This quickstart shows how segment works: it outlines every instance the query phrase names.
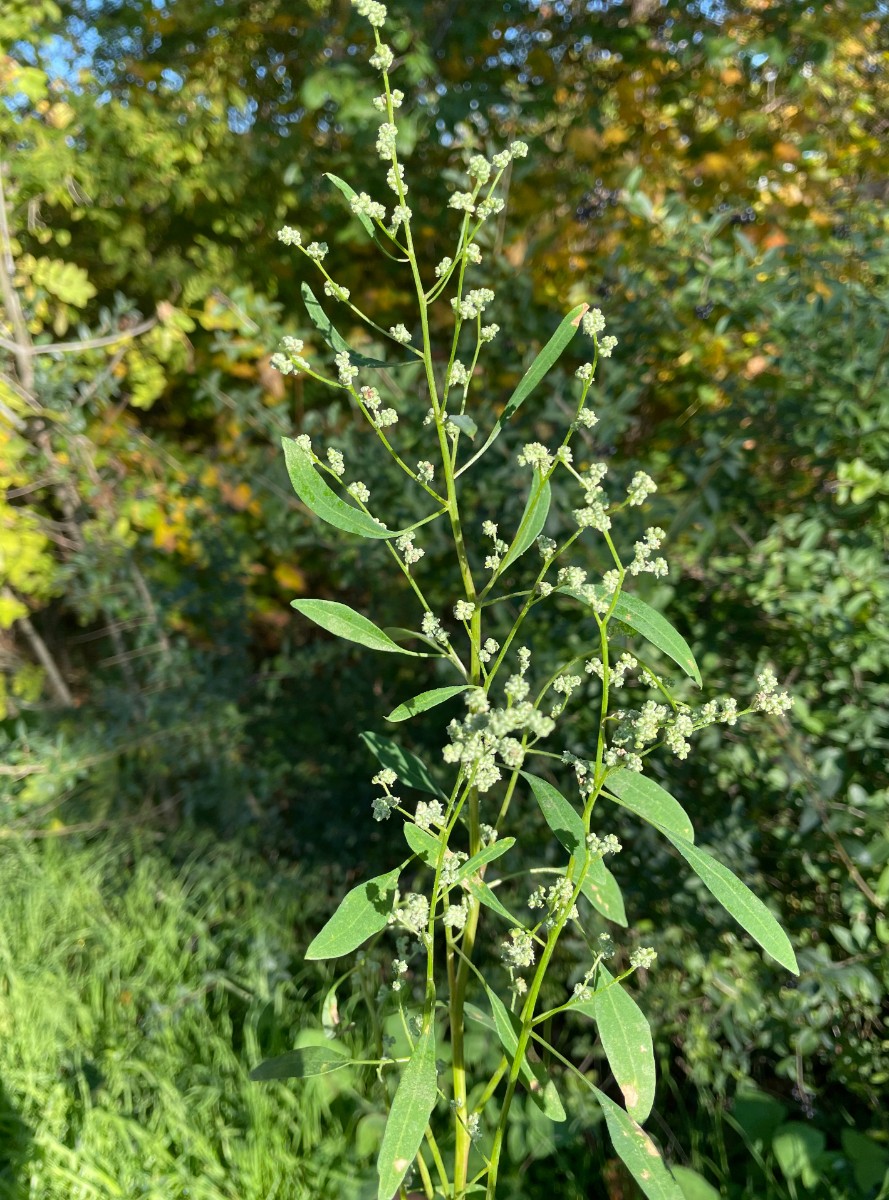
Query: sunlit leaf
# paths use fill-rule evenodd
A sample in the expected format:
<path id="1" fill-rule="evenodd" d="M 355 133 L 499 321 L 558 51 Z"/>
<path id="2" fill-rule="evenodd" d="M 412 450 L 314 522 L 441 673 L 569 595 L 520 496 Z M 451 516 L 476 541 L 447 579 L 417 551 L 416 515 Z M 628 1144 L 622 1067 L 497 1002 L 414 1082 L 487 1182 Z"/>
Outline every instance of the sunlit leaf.
<path id="1" fill-rule="evenodd" d="M 385 927 L 392 908 L 393 896 L 398 884 L 400 868 L 396 868 L 386 874 L 375 877 L 355 887 L 344 896 L 337 909 L 308 947 L 305 957 L 310 960 L 320 960 L 340 957 L 351 952 Z"/>
<path id="2" fill-rule="evenodd" d="M 723 864 L 685 839 L 662 827 L 661 831 L 672 843 L 689 864 L 715 898 L 758 944 L 782 965 L 794 974 L 800 974 L 796 957 L 788 937 L 766 905 Z"/>
<path id="3" fill-rule="evenodd" d="M 328 485 L 321 474 L 315 467 L 309 454 L 293 439 L 284 437 L 282 441 L 287 469 L 294 490 L 302 503 L 325 522 L 346 532 L 373 539 L 390 539 L 398 536 L 404 531 L 384 529 L 370 516 L 341 498 Z"/>
<path id="4" fill-rule="evenodd" d="M 650 1137 L 623 1109 L 594 1085 L 590 1085 L 602 1107 L 607 1127 L 614 1149 L 648 1200 L 685 1200 L 678 1184 L 665 1165 L 659 1151 Z"/>
<path id="5" fill-rule="evenodd" d="M 417 1040 L 409 1062 L 403 1070 L 389 1113 L 377 1162 L 379 1179 L 378 1200 L 392 1200 L 418 1153 L 428 1123 L 437 1099 L 436 1047 L 434 1025 L 430 1023 Z"/>
<path id="6" fill-rule="evenodd" d="M 549 482 L 536 472 L 515 539 L 503 559 L 500 568 L 501 572 L 515 561 L 531 547 L 544 528 L 551 504 L 551 487 Z"/>
<path id="7" fill-rule="evenodd" d="M 613 614 L 614 618 L 624 623 L 660 650 L 675 663 L 701 687 L 702 683 L 700 672 L 690 647 L 685 639 L 662 614 L 637 597 L 621 592 L 617 600 Z M 572 588 L 558 589 L 585 604 L 589 603 L 582 593 Z"/>
<path id="8" fill-rule="evenodd" d="M 400 646 L 370 620 L 344 604 L 331 601 L 294 599 L 291 606 L 319 626 L 335 636 L 348 640 L 378 651 L 428 657 L 425 653 L 409 651 Z"/>
<path id="9" fill-rule="evenodd" d="M 596 994 L 592 999 L 572 1006 L 596 1021 L 603 1048 L 611 1070 L 623 1094 L 627 1110 L 636 1121 L 644 1122 L 650 1114 L 655 1094 L 656 1076 L 652 1038 L 648 1021 L 630 994 L 601 964 L 596 979 Z"/>
<path id="10" fill-rule="evenodd" d="M 524 1054 L 520 1068 L 520 1077 L 534 1101 L 549 1119 L 559 1123 L 567 1118 L 564 1109 L 554 1084 L 541 1063 L 532 1061 Z M 517 1015 L 509 1011 L 497 995 L 485 984 L 485 989 L 491 1009 L 498 1037 L 509 1059 L 514 1062 L 518 1049 L 521 1024 Z"/>
<path id="11" fill-rule="evenodd" d="M 391 722 L 401 722 L 428 710 L 467 690 L 469 685 L 456 685 L 433 689 L 423 692 L 393 709 L 386 719 Z"/>
<path id="12" fill-rule="evenodd" d="M 501 432 L 503 427 L 511 418 L 520 406 L 534 390 L 559 358 L 577 332 L 583 314 L 589 306 L 581 303 L 573 309 L 563 320 L 555 332 L 537 356 L 509 399 L 484 444 L 476 454 L 461 467 L 457 474 L 461 474 L 480 458 Z"/>
<path id="13" fill-rule="evenodd" d="M 625 768 L 609 771 L 606 781 L 606 790 L 603 794 L 607 796 L 609 791 L 615 794 L 609 797 L 655 826 L 667 829 L 694 843 L 694 830 L 690 819 L 685 811 L 669 792 L 648 777 Z"/>

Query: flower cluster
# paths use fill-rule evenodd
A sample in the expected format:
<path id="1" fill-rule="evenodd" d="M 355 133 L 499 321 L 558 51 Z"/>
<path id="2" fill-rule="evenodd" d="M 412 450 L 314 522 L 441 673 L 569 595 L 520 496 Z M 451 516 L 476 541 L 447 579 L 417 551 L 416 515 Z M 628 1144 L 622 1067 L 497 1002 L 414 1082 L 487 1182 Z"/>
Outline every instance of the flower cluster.
<path id="1" fill-rule="evenodd" d="M 371 782 L 383 788 L 385 794 L 374 799 L 372 808 L 374 819 L 378 821 L 386 820 L 400 803 L 400 797 L 392 794 L 391 789 L 398 780 L 397 774 L 389 768 L 384 768 L 373 777 Z"/>
<path id="2" fill-rule="evenodd" d="M 789 711 L 793 704 L 793 698 L 786 692 L 777 692 L 778 680 L 771 668 L 767 668 L 756 678 L 759 690 L 753 698 L 753 710 L 775 716 L 779 716 Z"/>
<path id="3" fill-rule="evenodd" d="M 401 535 L 395 539 L 395 544 L 396 548 L 402 555 L 405 565 L 410 566 L 418 561 L 424 556 L 425 552 L 423 549 L 414 545 L 415 535 L 412 531 Z"/>
<path id="4" fill-rule="evenodd" d="M 628 573 L 634 576 L 645 573 L 653 574 L 656 578 L 665 577 L 668 573 L 668 565 L 664 557 L 651 558 L 653 551 L 660 549 L 663 539 L 666 535 L 662 528 L 654 526 L 646 529 L 642 540 L 636 542 L 634 546 L 634 558 L 627 567 Z"/>
<path id="5" fill-rule="evenodd" d="M 498 759 L 510 769 L 516 769 L 522 765 L 524 750 L 520 741 L 511 735 L 517 733 L 526 734 L 536 740 L 547 736 L 555 729 L 554 720 L 537 710 L 530 701 L 510 702 L 506 708 L 490 708 L 488 698 L 481 692 L 482 704 L 474 693 L 467 694 L 471 712 L 461 721 L 453 719 L 448 726 L 449 745 L 444 747 L 443 756 L 446 762 L 463 764 L 480 792 L 488 792 L 501 777 Z"/>
<path id="6" fill-rule="evenodd" d="M 455 297 L 451 302 L 452 308 L 459 317 L 465 320 L 476 319 L 494 299 L 494 292 L 488 288 L 471 289 L 463 298 Z"/>

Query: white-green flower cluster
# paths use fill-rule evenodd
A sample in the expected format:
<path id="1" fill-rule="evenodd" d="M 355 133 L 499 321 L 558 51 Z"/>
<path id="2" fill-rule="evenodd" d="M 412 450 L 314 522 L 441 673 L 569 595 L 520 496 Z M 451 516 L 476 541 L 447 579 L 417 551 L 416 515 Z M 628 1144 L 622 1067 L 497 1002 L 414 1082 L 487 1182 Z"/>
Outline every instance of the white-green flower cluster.
<path id="1" fill-rule="evenodd" d="M 448 634 L 443 628 L 438 618 L 429 612 L 425 612 L 420 625 L 425 636 L 437 642 L 442 645 L 446 645 L 449 640 Z"/>
<path id="2" fill-rule="evenodd" d="M 400 226 L 409 222 L 412 216 L 412 211 L 407 205 L 399 204 L 393 208 L 391 224 L 390 223 L 389 230 L 392 234 L 396 233 Z"/>
<path id="3" fill-rule="evenodd" d="M 668 565 L 664 557 L 651 558 L 653 551 L 660 549 L 663 539 L 666 535 L 663 529 L 653 526 L 646 530 L 641 541 L 637 541 L 634 546 L 634 557 L 627 569 L 630 575 L 636 576 L 643 573 L 653 574 L 656 578 L 665 577 L 668 573 Z"/>
<path id="4" fill-rule="evenodd" d="M 518 465 L 523 466 L 529 466 L 543 474 L 547 473 L 553 465 L 553 457 L 549 450 L 540 442 L 533 442 L 525 445 L 517 457 Z"/>
<path id="5" fill-rule="evenodd" d="M 479 316 L 484 310 L 486 306 L 494 301 L 494 292 L 488 288 L 471 289 L 464 298 L 452 298 L 451 305 L 455 312 L 463 319 L 473 319 Z"/>
<path id="6" fill-rule="evenodd" d="M 475 611 L 475 604 L 467 600 L 458 600 L 454 606 L 453 612 L 456 619 L 462 621 L 468 621 L 472 619 Z"/>
<path id="7" fill-rule="evenodd" d="M 594 379 L 594 368 L 592 363 L 586 362 L 579 367 L 575 373 L 576 377 L 586 384 L 592 383 Z"/>
<path id="8" fill-rule="evenodd" d="M 532 937 L 525 929 L 514 928 L 510 930 L 508 938 L 501 945 L 501 956 L 510 970 L 522 969 L 533 965 L 535 958 L 535 951 Z"/>
<path id="9" fill-rule="evenodd" d="M 654 494 L 657 490 L 657 485 L 649 475 L 642 471 L 638 471 L 634 475 L 627 490 L 628 504 L 632 506 L 637 506 L 643 504 L 649 495 Z"/>
<path id="10" fill-rule="evenodd" d="M 335 356 L 335 363 L 337 367 L 339 381 L 342 386 L 346 387 L 350 387 L 353 381 L 359 374 L 358 368 L 352 365 L 350 356 L 347 351 L 340 351 Z"/>
<path id="11" fill-rule="evenodd" d="M 362 192 L 351 197 L 350 206 L 353 213 L 366 216 L 372 220 L 384 221 L 386 216 L 385 206 L 373 200 L 367 192 Z"/>
<path id="12" fill-rule="evenodd" d="M 528 900 L 528 908 L 546 910 L 551 920 L 556 920 L 562 917 L 568 909 L 567 918 L 575 920 L 579 917 L 577 906 L 571 903 L 574 892 L 574 886 L 568 878 L 562 876 L 548 889 L 543 886 L 536 888 Z"/>
<path id="13" fill-rule="evenodd" d="M 324 287 L 324 291 L 327 296 L 343 302 L 347 301 L 350 297 L 350 293 L 349 289 L 330 280 L 325 280 Z"/>
<path id="14" fill-rule="evenodd" d="M 402 322 L 390 327 L 389 332 L 395 341 L 405 345 L 411 343 L 411 334 Z"/>
<path id="15" fill-rule="evenodd" d="M 451 904 L 446 907 L 443 914 L 442 919 L 445 926 L 458 931 L 464 929 L 469 913 L 468 906 L 465 901 L 458 904 Z"/>
<path id="16" fill-rule="evenodd" d="M 386 181 L 391 190 L 397 194 L 402 194 L 408 192 L 408 187 L 404 180 L 404 165 L 398 162 L 397 166 L 390 167 L 387 172 Z"/>
<path id="17" fill-rule="evenodd" d="M 793 698 L 786 692 L 777 693 L 778 680 L 771 668 L 767 668 L 756 678 L 759 689 L 753 700 L 753 708 L 757 711 L 763 712 L 769 715 L 778 716 L 782 715 L 793 706 Z"/>
<path id="18" fill-rule="evenodd" d="M 372 808 L 374 819 L 378 821 L 386 820 L 400 803 L 400 798 L 392 793 L 391 789 L 398 780 L 397 774 L 389 768 L 384 768 L 373 777 L 371 783 L 380 786 L 384 789 L 384 795 L 374 799 Z"/>
<path id="19" fill-rule="evenodd" d="M 414 544 L 416 536 L 414 532 L 408 532 L 397 537 L 395 542 L 396 549 L 401 553 L 405 565 L 410 566 L 418 561 L 424 556 L 425 552 L 422 548 L 418 547 Z"/>
<path id="20" fill-rule="evenodd" d="M 448 386 L 457 386 L 468 387 L 470 380 L 470 374 L 465 365 L 458 360 L 454 360 L 448 375 Z"/>
<path id="21" fill-rule="evenodd" d="M 479 661 L 486 665 L 500 649 L 500 644 L 494 638 L 488 637 L 479 651 Z"/>
<path id="22" fill-rule="evenodd" d="M 364 504 L 367 504 L 370 498 L 370 491 L 362 481 L 354 481 L 348 485 L 347 490 L 354 498 Z"/>
<path id="23" fill-rule="evenodd" d="M 491 343 L 500 331 L 499 325 L 492 323 L 481 328 L 479 337 L 482 343 Z"/>
<path id="24" fill-rule="evenodd" d="M 592 833 L 586 837 L 586 844 L 587 848 L 591 854 L 601 857 L 608 855 L 614 855 L 620 853 L 622 849 L 622 845 L 614 834 L 608 834 L 603 838 L 599 838 L 596 834 Z"/>
<path id="25" fill-rule="evenodd" d="M 287 226 L 283 226 L 277 233 L 277 238 L 285 245 L 300 247 L 302 243 L 301 235 L 299 231 L 293 227 Z"/>
<path id="26" fill-rule="evenodd" d="M 481 186 L 485 184 L 490 177 L 492 169 L 491 165 L 483 155 L 475 155 L 470 158 L 467 169 L 467 174 Z"/>
<path id="27" fill-rule="evenodd" d="M 342 452 L 334 448 L 328 448 L 326 453 L 330 469 L 337 475 L 341 477 L 345 472 L 345 462 Z"/>
<path id="28" fill-rule="evenodd" d="M 404 93 L 399 89 L 392 89 L 390 95 L 393 109 L 401 108 L 404 98 Z M 381 95 L 374 97 L 372 102 L 375 108 L 379 111 L 387 111 L 387 98 L 385 92 Z"/>
<path id="29" fill-rule="evenodd" d="M 469 192 L 455 192 L 450 197 L 448 203 L 448 207 L 471 214 L 475 212 L 475 207 L 473 194 Z"/>
<path id="30" fill-rule="evenodd" d="M 426 484 L 431 483 L 434 477 L 434 466 L 429 460 L 420 460 L 417 464 L 416 471 L 417 477 L 420 482 Z"/>
<path id="31" fill-rule="evenodd" d="M 591 308 L 583 316 L 581 322 L 581 326 L 584 333 L 590 337 L 594 337 L 605 329 L 606 323 L 602 312 L 597 308 Z"/>
<path id="32" fill-rule="evenodd" d="M 579 410 L 573 424 L 573 428 L 591 428 L 598 424 L 598 418 L 595 412 L 591 409 L 584 407 Z"/>
<path id="33" fill-rule="evenodd" d="M 440 827 L 444 824 L 444 810 L 442 804 L 437 800 L 427 802 L 423 801 L 418 802 L 415 815 L 415 822 L 419 828 L 428 831 L 432 825 Z"/>
<path id="34" fill-rule="evenodd" d="M 510 702 L 506 708 L 489 708 L 489 702 L 482 691 L 484 707 L 478 704 L 473 693 L 468 693 L 467 700 L 470 711 L 462 721 L 453 719 L 448 726 L 449 745 L 443 748 L 445 762 L 462 764 L 480 792 L 488 792 L 501 777 L 498 759 L 511 770 L 520 767 L 525 754 L 520 740 L 512 734 L 525 734 L 535 740 L 549 735 L 555 727 L 555 721 L 538 711 L 530 701 Z"/>
<path id="35" fill-rule="evenodd" d="M 426 896 L 415 893 L 408 893 L 403 900 L 388 917 L 388 925 L 393 926 L 400 926 L 419 939 L 425 938 L 429 915 L 429 902 Z"/>
<path id="36" fill-rule="evenodd" d="M 390 47 L 385 44 L 381 44 L 370 58 L 369 62 L 372 67 L 382 72 L 388 72 L 394 61 L 394 54 Z"/>
<path id="37" fill-rule="evenodd" d="M 613 350 L 618 346 L 618 340 L 615 336 L 607 335 L 598 340 L 598 350 L 600 357 L 607 358 L 611 357 Z"/>
<path id="38" fill-rule="evenodd" d="M 657 953 L 652 947 L 639 947 L 631 953 L 630 960 L 630 966 L 635 969 L 647 969 L 652 966 L 657 957 Z"/>
<path id="39" fill-rule="evenodd" d="M 453 265 L 453 259 L 447 256 L 435 267 L 435 272 L 436 278 L 441 278 L 448 272 Z"/>
<path id="40" fill-rule="evenodd" d="M 353 6 L 359 15 L 364 16 L 372 27 L 381 28 L 385 23 L 387 12 L 385 5 L 374 0 L 352 0 Z"/>
<path id="41" fill-rule="evenodd" d="M 326 242 L 313 241 L 305 248 L 305 255 L 314 261 L 319 263 L 326 257 L 329 252 L 329 248 Z"/>
<path id="42" fill-rule="evenodd" d="M 392 158 L 396 151 L 397 128 L 395 124 L 390 122 L 384 122 L 379 127 L 376 148 L 380 158 L 387 160 Z"/>
<path id="43" fill-rule="evenodd" d="M 306 371 L 310 370 L 309 364 L 302 354 L 304 346 L 303 340 L 290 336 L 285 336 L 281 342 L 282 351 L 272 355 L 270 359 L 271 366 L 285 375 L 295 374 L 299 371 Z"/>

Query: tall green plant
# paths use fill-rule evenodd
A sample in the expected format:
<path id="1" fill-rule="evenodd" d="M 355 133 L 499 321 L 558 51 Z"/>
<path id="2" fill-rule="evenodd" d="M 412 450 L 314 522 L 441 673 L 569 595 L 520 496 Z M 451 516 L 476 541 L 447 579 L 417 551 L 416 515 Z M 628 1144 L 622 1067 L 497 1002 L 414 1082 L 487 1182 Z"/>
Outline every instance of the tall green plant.
<path id="1" fill-rule="evenodd" d="M 461 697 L 466 714 L 449 720 L 441 772 L 389 738 L 369 732 L 364 740 L 379 762 L 375 820 L 403 819 L 404 856 L 395 868 L 352 889 L 307 950 L 309 959 L 338 959 L 373 940 L 389 978 L 371 998 L 371 1041 L 343 1035 L 344 1045 L 294 1052 L 256 1068 L 256 1079 L 317 1075 L 359 1063 L 374 1067 L 392 1099 L 378 1160 L 378 1200 L 405 1195 L 412 1172 L 428 1197 L 496 1196 L 513 1098 L 522 1087 L 552 1120 L 566 1118 L 554 1077 L 568 1071 L 593 1090 L 617 1153 L 651 1200 L 681 1200 L 682 1192 L 643 1127 L 654 1097 L 654 1061 L 647 1021 L 624 983 L 653 965 L 655 950 L 639 946 L 625 958 L 588 908 L 620 927 L 627 923 L 619 887 L 604 861 L 622 848 L 601 826 L 602 811 L 617 804 L 653 826 L 753 939 L 790 971 L 797 972 L 795 952 L 768 907 L 716 859 L 695 846 L 690 817 L 669 793 L 643 773 L 647 757 L 661 747 L 684 760 L 696 731 L 756 712 L 780 714 L 791 705 L 772 672 L 763 672 L 748 708 L 728 696 L 698 705 L 625 639 L 642 639 L 700 688 L 699 668 L 683 635 L 631 590 L 639 577 L 666 575 L 662 529 L 649 526 L 626 554 L 616 532 L 656 489 L 649 476 L 638 471 L 618 498 L 604 491 L 608 465 L 591 457 L 596 416 L 587 403 L 599 361 L 617 346 L 600 312 L 582 303 L 567 314 L 497 414 L 478 400 L 481 351 L 500 331 L 485 319 L 495 293 L 475 283 L 489 220 L 502 212 L 511 162 L 528 154 L 524 143 L 469 160 L 467 190 L 452 192 L 446 209 L 460 220 L 455 249 L 427 280 L 421 275 L 395 116 L 405 96 L 389 82 L 396 55 L 380 38 L 387 10 L 372 0 L 352 0 L 374 31 L 372 65 L 383 76 L 377 146 L 396 205 L 391 209 L 331 176 L 368 235 L 410 273 L 418 305 L 414 318 L 386 327 L 365 314 L 327 268 L 328 247 L 286 226 L 278 236 L 318 267 L 325 295 L 397 347 L 395 363 L 358 353 L 347 344 L 308 285 L 302 288 L 309 315 L 335 356 L 335 378 L 309 361 L 303 341 L 287 338 L 272 362 L 285 374 L 300 373 L 348 397 L 404 478 L 406 512 L 418 496 L 427 510 L 420 519 L 384 522 L 363 480 L 346 481 L 347 463 L 334 446 L 319 454 L 305 434 L 283 443 L 290 478 L 302 504 L 335 529 L 382 543 L 416 599 L 420 629 L 384 629 L 344 603 L 321 599 L 293 601 L 296 610 L 328 632 L 378 652 L 441 660 L 454 682 L 408 698 L 387 716 L 397 724 Z M 592 358 L 577 370 L 577 395 L 563 434 L 554 446 L 529 440 L 517 457 L 528 499 L 512 533 L 468 515 L 466 481 L 483 472 L 490 448 L 579 333 L 590 340 Z M 421 363 L 427 398 L 427 456 L 412 466 L 399 446 L 399 413 L 366 378 L 379 371 L 384 382 L 402 364 Z M 557 1048 L 559 1017 L 571 1012 L 593 1019 L 625 1106 L 617 1104 Z M 446 525 L 457 569 L 449 612 L 436 611 L 422 568 L 421 530 L 434 522 Z M 558 604 L 579 606 L 578 637 L 554 668 L 538 669 L 531 633 Z M 562 721 L 590 691 L 598 704 L 595 743 L 581 755 L 559 747 Z M 467 1020 L 481 1022 L 498 1040 L 502 1053 L 494 1073 L 479 1079 L 466 1053 Z M 532 798 L 560 848 L 557 858 L 521 844 L 523 827 L 515 813 Z M 597 538 L 608 563 L 597 581 L 572 561 L 572 549 L 581 537 Z M 556 1004 L 543 1002 L 544 984 L 563 966 L 566 940 L 581 952 Z M 651 689 L 640 709 L 621 709 L 620 692 L 631 680 Z M 386 1013 L 396 1013 L 405 1035 L 401 1054 L 386 1036 Z M 499 965 L 482 951 L 489 928 L 499 947 Z M 570 516 L 567 524 L 550 515 L 561 496 Z M 570 791 L 551 782 L 562 774 L 574 777 Z M 562 526 L 558 539 L 546 536 L 547 521 Z M 394 957 L 385 954 L 385 934 L 395 938 Z"/>

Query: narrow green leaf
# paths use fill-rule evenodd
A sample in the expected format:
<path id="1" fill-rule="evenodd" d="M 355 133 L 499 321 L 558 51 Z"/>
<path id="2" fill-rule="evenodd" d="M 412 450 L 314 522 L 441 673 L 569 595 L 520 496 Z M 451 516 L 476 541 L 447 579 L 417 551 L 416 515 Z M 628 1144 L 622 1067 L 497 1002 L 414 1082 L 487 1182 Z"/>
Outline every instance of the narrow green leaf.
<path id="1" fill-rule="evenodd" d="M 463 881 L 463 885 L 478 902 L 496 913 L 504 919 L 512 926 L 524 928 L 523 923 L 507 909 L 498 898 L 493 890 L 483 881 L 470 876 Z"/>
<path id="2" fill-rule="evenodd" d="M 405 822 L 404 829 L 404 836 L 411 850 L 421 858 L 426 864 L 434 870 L 437 862 L 440 848 L 439 840 L 435 836 L 411 822 Z"/>
<path id="3" fill-rule="evenodd" d="M 290 603 L 293 608 L 333 635 L 381 652 L 399 653 L 412 656 L 429 657 L 425 652 L 415 652 L 407 650 L 397 644 L 385 633 L 371 621 L 348 606 L 337 602 L 314 599 L 306 600 L 295 599 Z"/>
<path id="4" fill-rule="evenodd" d="M 373 539 L 389 539 L 399 536 L 403 531 L 385 529 L 364 512 L 345 501 L 330 488 L 314 465 L 310 456 L 295 440 L 284 437 L 282 441 L 287 469 L 293 488 L 302 503 L 325 522 L 346 532 Z"/>
<path id="5" fill-rule="evenodd" d="M 582 817 L 563 795 L 550 783 L 530 773 L 522 771 L 520 773 L 530 786 L 548 826 L 563 846 L 573 855 L 581 858 L 586 854 L 585 831 Z"/>
<path id="6" fill-rule="evenodd" d="M 377 1163 L 379 1179 L 378 1200 L 392 1200 L 418 1153 L 428 1123 L 437 1099 L 436 1047 L 434 1025 L 430 1022 L 417 1041 L 410 1059 L 403 1071 L 389 1113 Z"/>
<path id="7" fill-rule="evenodd" d="M 395 771 L 400 781 L 415 789 L 423 791 L 440 798 L 445 797 L 435 783 L 425 764 L 415 755 L 409 751 L 402 749 L 396 742 L 368 730 L 361 734 L 362 739 L 373 754 L 383 766 Z"/>
<path id="8" fill-rule="evenodd" d="M 670 1168 L 681 1190 L 684 1200 L 721 1200 L 721 1194 L 712 1186 L 698 1172 L 683 1166 L 677 1165 Z"/>
<path id="9" fill-rule="evenodd" d="M 351 212 L 351 201 L 357 194 L 347 182 L 330 172 L 324 172 L 325 176 L 341 193 L 347 200 Z M 376 228 L 368 214 L 361 212 L 355 213 L 353 212 L 367 233 L 376 241 Z"/>
<path id="10" fill-rule="evenodd" d="M 471 417 L 466 414 L 458 414 L 456 415 L 449 415 L 448 419 L 450 423 L 456 426 L 464 435 L 468 436 L 471 440 L 474 439 L 478 431 L 476 422 Z"/>
<path id="11" fill-rule="evenodd" d="M 534 1101 L 549 1119 L 559 1123 L 567 1118 L 555 1086 L 541 1063 L 531 1061 L 524 1055 L 520 1067 L 520 1077 Z M 518 1016 L 510 1012 L 495 993 L 485 984 L 485 989 L 491 1008 L 498 1037 L 508 1057 L 513 1061 L 517 1055 L 521 1025 Z"/>
<path id="12" fill-rule="evenodd" d="M 468 685 L 456 685 L 425 691 L 396 707 L 385 719 L 391 722 L 401 722 L 443 703 L 449 699 L 468 690 Z"/>
<path id="13" fill-rule="evenodd" d="M 392 905 L 393 894 L 396 889 L 401 868 L 396 868 L 388 873 L 371 879 L 349 891 L 341 901 L 336 911 L 308 947 L 305 957 L 310 960 L 320 960 L 340 957 L 356 949 L 368 938 L 385 928 Z"/>
<path id="14" fill-rule="evenodd" d="M 618 598 L 613 616 L 642 636 L 674 662 L 701 687 L 702 683 L 700 672 L 690 647 L 682 635 L 659 612 L 637 597 L 621 592 Z M 564 594 L 569 595 L 583 603 L 588 603 L 577 589 L 561 588 Z"/>
<path id="15" fill-rule="evenodd" d="M 527 772 L 520 772 L 529 784 L 548 825 L 559 841 L 577 859 L 575 871 L 581 870 L 587 858 L 584 827 L 582 817 L 559 791 L 546 781 Z M 600 859 L 594 859 L 590 862 L 582 888 L 582 893 L 598 911 L 617 924 L 626 927 L 627 921 L 623 900 L 618 884 L 609 870 Z"/>
<path id="16" fill-rule="evenodd" d="M 551 487 L 549 482 L 535 472 L 532 484 L 516 537 L 506 554 L 500 566 L 501 572 L 515 561 L 529 549 L 543 530 L 549 512 L 551 501 Z"/>
<path id="17" fill-rule="evenodd" d="M 498 840 L 494 843 L 482 849 L 464 863 L 455 876 L 455 883 L 459 884 L 464 880 L 475 874 L 488 863 L 497 859 L 509 850 L 515 843 L 515 838 L 507 837 Z"/>
<path id="18" fill-rule="evenodd" d="M 477 453 L 461 467 L 457 474 L 461 474 L 480 458 L 501 433 L 503 427 L 542 380 L 558 359 L 573 338 L 580 326 L 580 320 L 588 305 L 582 304 L 575 307 L 563 320 L 550 339 L 539 353 L 511 396 L 485 442 Z"/>
<path id="19" fill-rule="evenodd" d="M 800 974 L 796 957 L 787 935 L 766 905 L 724 865 L 708 854 L 664 827 L 660 827 L 662 833 L 668 838 L 699 877 L 710 892 L 751 937 L 768 953 L 793 974 Z"/>
<path id="20" fill-rule="evenodd" d="M 402 361 L 392 362 L 368 357 L 353 349 L 343 338 L 332 324 L 310 286 L 303 281 L 300 289 L 309 318 L 332 349 L 337 352 L 345 351 L 349 354 L 353 365 L 367 367 L 391 367 L 403 365 Z"/>
<path id="21" fill-rule="evenodd" d="M 693 826 L 686 812 L 670 793 L 654 781 L 643 775 L 625 768 L 619 768 L 608 773 L 605 786 L 615 795 L 609 796 L 607 790 L 604 794 L 650 823 L 668 830 L 693 843 L 695 839 Z"/>
<path id="22" fill-rule="evenodd" d="M 614 876 L 600 859 L 594 859 L 590 863 L 581 891 L 594 908 L 612 922 L 626 928 L 628 924 L 621 890 Z"/>
<path id="23" fill-rule="evenodd" d="M 656 1079 L 652 1037 L 648 1022 L 633 998 L 601 964 L 597 973 L 596 994 L 592 999 L 572 1006 L 596 1021 L 606 1058 L 624 1097 L 627 1111 L 638 1122 L 644 1122 L 650 1114 L 654 1099 Z"/>
<path id="24" fill-rule="evenodd" d="M 285 1053 L 261 1063 L 250 1072 L 250 1079 L 256 1081 L 291 1078 L 304 1078 L 327 1074 L 350 1065 L 350 1059 L 344 1050 L 330 1046 L 308 1046 Z"/>
<path id="25" fill-rule="evenodd" d="M 681 1189 L 665 1165 L 659 1151 L 650 1137 L 623 1109 L 595 1086 L 590 1085 L 603 1110 L 607 1127 L 614 1149 L 648 1200 L 684 1200 Z"/>

